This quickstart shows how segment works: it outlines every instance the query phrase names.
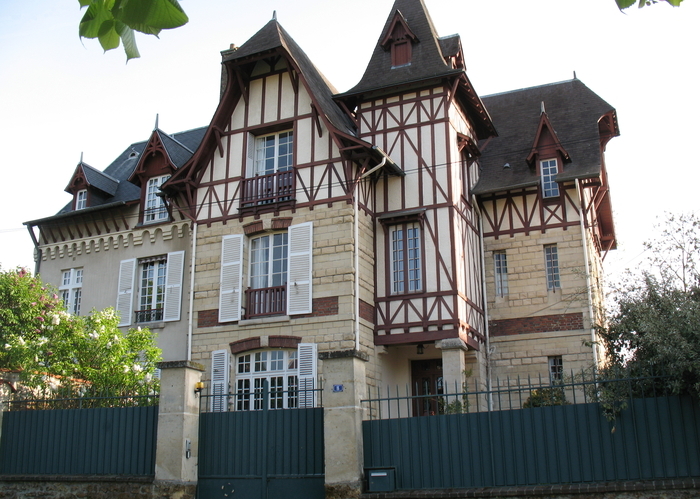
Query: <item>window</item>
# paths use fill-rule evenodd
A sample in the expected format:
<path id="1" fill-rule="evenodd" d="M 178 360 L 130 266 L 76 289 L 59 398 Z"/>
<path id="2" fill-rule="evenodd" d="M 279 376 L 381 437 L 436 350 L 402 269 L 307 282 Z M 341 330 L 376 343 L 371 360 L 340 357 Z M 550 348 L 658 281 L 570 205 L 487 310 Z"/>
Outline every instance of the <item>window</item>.
<path id="1" fill-rule="evenodd" d="M 544 246 L 547 283 L 547 289 L 552 290 L 558 289 L 561 287 L 560 282 L 559 267 L 557 247 L 556 244 Z"/>
<path id="2" fill-rule="evenodd" d="M 552 356 L 548 358 L 549 371 L 550 383 L 552 384 L 563 381 L 563 362 L 561 356 Z"/>
<path id="3" fill-rule="evenodd" d="M 80 315 L 80 310 L 82 294 L 83 269 L 72 269 L 63 271 L 61 284 L 59 288 L 64 305 L 69 313 L 76 315 Z"/>
<path id="4" fill-rule="evenodd" d="M 75 209 L 77 210 L 81 210 L 86 208 L 87 206 L 87 194 L 88 196 L 87 190 L 81 190 L 76 193 L 76 204 Z"/>
<path id="5" fill-rule="evenodd" d="M 148 180 L 146 191 L 145 210 L 144 223 L 152 223 L 167 220 L 168 216 L 167 209 L 163 200 L 158 194 L 160 193 L 160 186 L 171 177 L 169 175 L 154 177 Z"/>
<path id="6" fill-rule="evenodd" d="M 117 311 L 121 314 L 119 326 L 129 326 L 133 321 L 137 323 L 160 321 L 168 322 L 180 320 L 180 311 L 181 307 L 184 263 L 185 251 L 178 251 L 159 256 L 137 259 L 124 260 L 120 262 L 118 285 Z M 136 312 L 132 312 L 134 308 L 134 301 L 138 302 Z"/>
<path id="7" fill-rule="evenodd" d="M 255 317 L 282 314 L 290 315 L 312 313 L 312 258 L 313 224 L 308 222 L 288 227 L 287 232 L 270 233 L 250 239 L 241 234 L 224 236 L 222 240 L 220 288 L 219 301 L 219 322 L 228 322 Z M 244 245 L 249 245 L 249 263 L 246 270 L 244 264 Z"/>
<path id="8" fill-rule="evenodd" d="M 392 226 L 390 231 L 391 251 L 392 294 L 398 294 L 422 290 L 421 247 L 420 236 L 420 228 L 418 223 L 409 223 Z"/>
<path id="9" fill-rule="evenodd" d="M 263 382 L 267 382 L 269 393 L 269 409 L 298 408 L 298 355 L 296 350 L 272 350 L 238 355 L 236 363 L 236 376 L 235 405 L 236 410 L 261 410 L 263 406 Z"/>
<path id="10" fill-rule="evenodd" d="M 541 170 L 541 179 L 542 183 L 543 197 L 547 198 L 559 196 L 559 187 L 555 179 L 558 172 L 557 161 L 555 158 L 550 160 L 545 160 L 540 162 Z"/>
<path id="11" fill-rule="evenodd" d="M 278 172 L 284 172 L 292 168 L 293 148 L 293 131 L 289 130 L 284 132 L 261 136 L 255 138 L 255 156 L 254 171 L 255 175 L 266 175 Z"/>
<path id="12" fill-rule="evenodd" d="M 508 277 L 506 253 L 505 251 L 498 251 L 493 253 L 494 259 L 495 277 L 496 297 L 503 297 L 508 295 Z"/>
<path id="13" fill-rule="evenodd" d="M 167 265 L 167 256 L 162 256 L 139 261 L 139 308 L 136 312 L 136 323 L 159 321 L 163 320 L 163 308 L 165 300 L 165 284 Z"/>

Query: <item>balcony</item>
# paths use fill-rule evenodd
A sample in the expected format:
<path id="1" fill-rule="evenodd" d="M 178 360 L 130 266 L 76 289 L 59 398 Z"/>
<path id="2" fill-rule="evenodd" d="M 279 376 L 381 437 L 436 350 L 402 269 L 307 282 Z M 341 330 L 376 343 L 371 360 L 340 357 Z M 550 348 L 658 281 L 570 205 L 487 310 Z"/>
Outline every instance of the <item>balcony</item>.
<path id="1" fill-rule="evenodd" d="M 245 319 L 249 319 L 257 317 L 276 315 L 281 315 L 286 313 L 286 285 L 264 288 L 257 288 L 255 289 L 249 288 L 245 290 L 246 308 Z"/>
<path id="2" fill-rule="evenodd" d="M 256 213 L 273 209 L 279 209 L 281 205 L 292 205 L 294 201 L 295 185 L 295 179 L 294 170 L 288 170 L 271 174 L 256 176 L 242 181 L 242 185 L 241 212 L 250 213 Z"/>
<path id="3" fill-rule="evenodd" d="M 163 320 L 163 308 L 156 308 L 158 309 L 139 310 L 135 312 L 135 323 L 155 322 Z"/>

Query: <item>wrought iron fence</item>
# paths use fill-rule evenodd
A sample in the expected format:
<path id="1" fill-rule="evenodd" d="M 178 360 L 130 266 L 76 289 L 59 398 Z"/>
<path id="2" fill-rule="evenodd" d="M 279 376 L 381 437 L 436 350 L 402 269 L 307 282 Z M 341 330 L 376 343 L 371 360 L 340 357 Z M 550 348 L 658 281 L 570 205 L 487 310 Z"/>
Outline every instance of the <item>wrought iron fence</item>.
<path id="1" fill-rule="evenodd" d="M 19 392 L 11 395 L 5 403 L 8 411 L 47 410 L 138 407 L 147 407 L 159 405 L 159 391 L 157 386 L 141 386 L 129 389 L 116 389 L 92 390 L 88 387 L 78 385 L 51 389 L 34 390 L 26 388 Z"/>
<path id="2" fill-rule="evenodd" d="M 322 385 L 318 382 L 313 386 L 306 387 L 295 378 L 296 385 L 286 390 L 276 386 L 269 387 L 266 378 L 263 383 L 252 388 L 223 393 L 200 393 L 200 412 L 236 412 L 271 410 L 288 409 L 298 409 L 323 407 L 322 395 L 323 391 Z"/>

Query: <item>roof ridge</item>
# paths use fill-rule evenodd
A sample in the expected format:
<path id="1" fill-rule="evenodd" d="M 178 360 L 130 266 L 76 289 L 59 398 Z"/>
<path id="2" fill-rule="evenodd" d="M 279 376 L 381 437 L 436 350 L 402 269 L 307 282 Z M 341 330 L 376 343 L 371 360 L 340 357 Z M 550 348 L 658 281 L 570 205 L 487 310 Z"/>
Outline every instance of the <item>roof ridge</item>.
<path id="1" fill-rule="evenodd" d="M 489 94 L 481 96 L 482 100 L 484 98 L 492 97 L 514 93 L 529 90 L 568 83 L 577 81 L 583 83 L 577 77 L 572 79 L 559 81 L 525 87 L 518 89 L 514 89 L 506 91 Z"/>

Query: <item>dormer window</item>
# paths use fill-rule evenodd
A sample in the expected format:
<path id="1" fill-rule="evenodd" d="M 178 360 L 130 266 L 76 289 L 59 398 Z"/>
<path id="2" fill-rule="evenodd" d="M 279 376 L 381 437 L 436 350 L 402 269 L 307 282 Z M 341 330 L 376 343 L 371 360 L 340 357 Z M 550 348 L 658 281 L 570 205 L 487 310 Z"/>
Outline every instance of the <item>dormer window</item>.
<path id="1" fill-rule="evenodd" d="M 418 43 L 418 39 L 408 25 L 406 20 L 397 9 L 384 38 L 379 42 L 383 49 L 391 52 L 391 69 L 410 65 L 412 61 L 412 43 Z"/>
<path id="2" fill-rule="evenodd" d="M 81 210 L 86 208 L 87 206 L 87 200 L 88 194 L 86 189 L 82 189 L 84 190 L 81 190 L 76 193 L 75 202 L 75 209 L 77 210 Z"/>
<path id="3" fill-rule="evenodd" d="M 171 177 L 168 175 L 164 175 L 162 176 L 154 177 L 148 180 L 145 203 L 144 223 L 153 223 L 168 220 L 168 211 L 162 197 L 158 196 L 160 192 L 160 186 Z"/>
<path id="4" fill-rule="evenodd" d="M 559 196 L 559 188 L 558 184 L 555 180 L 558 170 L 557 160 L 555 159 L 546 160 L 540 161 L 540 168 L 543 197 L 548 198 Z"/>

